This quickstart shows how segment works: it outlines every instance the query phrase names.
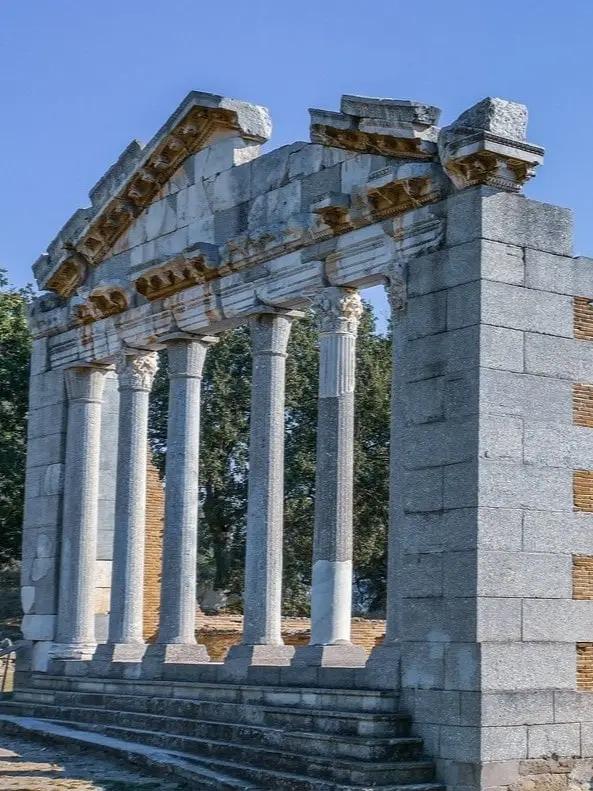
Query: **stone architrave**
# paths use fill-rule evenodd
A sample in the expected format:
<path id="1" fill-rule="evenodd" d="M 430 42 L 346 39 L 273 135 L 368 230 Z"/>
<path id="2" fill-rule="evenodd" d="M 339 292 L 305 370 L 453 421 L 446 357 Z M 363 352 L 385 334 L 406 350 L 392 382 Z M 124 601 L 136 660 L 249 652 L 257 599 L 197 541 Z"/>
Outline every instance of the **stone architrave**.
<path id="1" fill-rule="evenodd" d="M 363 650 L 351 645 L 353 490 L 353 444 L 354 422 L 355 354 L 358 323 L 363 311 L 361 297 L 355 289 L 329 287 L 320 292 L 314 303 L 320 335 L 319 391 L 315 520 L 311 600 L 311 645 L 299 652 L 298 661 L 316 664 L 362 665 L 367 658 Z"/>
<path id="2" fill-rule="evenodd" d="M 158 358 L 155 352 L 142 353 L 125 350 L 120 356 L 117 363 L 120 396 L 119 429 L 111 605 L 108 642 L 115 655 L 122 654 L 122 658 L 131 658 L 135 651 L 140 653 L 143 646 L 143 600 L 144 544 L 146 500 L 146 465 L 149 395 L 158 365 Z"/>
<path id="3" fill-rule="evenodd" d="M 245 581 L 243 644 L 232 648 L 228 659 L 245 659 L 258 664 L 278 664 L 286 661 L 294 654 L 294 648 L 284 645 L 281 635 L 281 612 L 284 466 L 284 430 L 285 370 L 286 352 L 293 316 L 285 314 L 263 313 L 251 320 L 251 331 L 253 364 L 249 459 L 249 481 Z"/>
<path id="4" fill-rule="evenodd" d="M 68 415 L 65 466 L 65 486 L 60 564 L 60 580 L 56 646 L 52 650 L 53 657 L 63 659 L 89 659 L 96 648 L 94 616 L 95 570 L 97 551 L 97 527 L 99 480 L 99 462 L 102 398 L 107 367 L 77 366 L 67 370 L 65 378 L 68 398 Z"/>
<path id="5" fill-rule="evenodd" d="M 205 646 L 198 646 L 195 639 L 197 538 L 200 414 L 200 395 L 202 372 L 207 350 L 215 339 L 208 337 L 176 337 L 167 341 L 169 376 L 169 408 L 167 440 L 165 507 L 165 520 L 158 646 L 166 660 L 209 661 Z"/>

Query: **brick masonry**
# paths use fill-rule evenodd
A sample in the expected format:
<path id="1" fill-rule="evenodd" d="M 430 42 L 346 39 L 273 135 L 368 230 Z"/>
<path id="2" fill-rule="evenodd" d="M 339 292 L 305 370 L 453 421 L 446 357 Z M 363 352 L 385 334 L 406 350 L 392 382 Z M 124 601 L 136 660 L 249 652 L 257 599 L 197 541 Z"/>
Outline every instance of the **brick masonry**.
<path id="1" fill-rule="evenodd" d="M 575 470 L 573 473 L 573 500 L 575 509 L 579 511 L 588 512 L 593 512 L 593 470 Z"/>
<path id="2" fill-rule="evenodd" d="M 573 599 L 578 600 L 593 600 L 593 556 L 587 555 L 573 555 L 572 561 L 573 563 Z"/>
<path id="3" fill-rule="evenodd" d="M 589 384 L 574 383 L 573 388 L 573 424 L 579 426 L 593 428 L 593 385 Z"/>
<path id="4" fill-rule="evenodd" d="M 576 339 L 585 340 L 593 340 L 593 304 L 591 299 L 579 296 L 575 296 L 573 301 L 574 319 L 574 335 Z"/>
<path id="5" fill-rule="evenodd" d="M 577 688 L 581 690 L 586 690 L 593 691 L 593 643 L 588 642 L 586 643 L 577 643 L 576 649 L 577 673 Z"/>

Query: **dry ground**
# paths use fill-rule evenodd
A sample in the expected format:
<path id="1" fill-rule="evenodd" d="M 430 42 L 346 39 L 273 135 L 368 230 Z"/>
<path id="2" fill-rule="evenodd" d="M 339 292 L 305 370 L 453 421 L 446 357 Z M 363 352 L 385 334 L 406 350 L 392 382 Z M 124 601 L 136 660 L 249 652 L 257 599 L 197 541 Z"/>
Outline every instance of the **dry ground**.
<path id="1" fill-rule="evenodd" d="M 149 776 L 123 763 L 84 751 L 71 750 L 61 745 L 48 744 L 0 734 L 0 790 L 6 791 L 180 791 L 186 786 L 168 778 Z"/>

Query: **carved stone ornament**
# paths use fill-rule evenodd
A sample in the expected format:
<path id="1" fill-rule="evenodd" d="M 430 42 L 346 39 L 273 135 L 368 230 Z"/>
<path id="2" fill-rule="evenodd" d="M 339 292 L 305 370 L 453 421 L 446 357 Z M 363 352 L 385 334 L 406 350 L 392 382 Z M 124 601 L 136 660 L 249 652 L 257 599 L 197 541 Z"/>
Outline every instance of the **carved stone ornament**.
<path id="1" fill-rule="evenodd" d="M 141 272 L 135 279 L 135 286 L 138 292 L 151 301 L 169 296 L 182 290 L 211 279 L 217 275 L 219 258 L 217 248 L 213 245 L 201 244 L 196 247 L 199 253 L 192 255 L 190 250 L 187 255 L 179 256 L 154 265 Z"/>
<path id="2" fill-rule="evenodd" d="M 75 307 L 75 315 L 77 320 L 82 324 L 86 324 L 121 313 L 129 307 L 130 301 L 129 288 L 123 285 L 117 284 L 102 284 L 91 291 L 85 301 Z"/>
<path id="3" fill-rule="evenodd" d="M 64 261 L 47 282 L 46 288 L 58 294 L 62 297 L 67 298 L 71 296 L 81 284 L 86 276 L 87 268 L 85 258 L 78 254 L 74 254 Z"/>
<path id="4" fill-rule="evenodd" d="M 152 386 L 155 375 L 158 369 L 158 356 L 156 352 L 149 352 L 141 354 L 135 354 L 127 351 L 123 351 L 119 355 L 116 362 L 116 371 L 118 375 L 120 389 L 131 389 L 150 390 Z"/>
<path id="5" fill-rule="evenodd" d="M 365 189 L 368 201 L 376 218 L 392 216 L 437 200 L 441 197 L 442 189 L 442 180 L 434 167 L 418 163 L 394 167 L 388 167 L 371 174 Z"/>
<path id="6" fill-rule="evenodd" d="M 313 303 L 313 308 L 316 314 L 319 329 L 321 333 L 342 332 L 357 333 L 358 324 L 363 312 L 363 303 L 357 290 L 337 287 L 328 287 L 319 293 Z"/>

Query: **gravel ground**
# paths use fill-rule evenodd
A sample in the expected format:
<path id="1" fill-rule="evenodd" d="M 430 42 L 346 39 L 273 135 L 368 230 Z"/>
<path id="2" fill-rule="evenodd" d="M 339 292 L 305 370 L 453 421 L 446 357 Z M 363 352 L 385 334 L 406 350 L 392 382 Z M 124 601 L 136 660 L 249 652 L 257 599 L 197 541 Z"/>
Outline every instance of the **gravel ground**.
<path id="1" fill-rule="evenodd" d="M 48 744 L 0 734 L 0 790 L 8 791 L 180 791 L 186 786 L 164 777 L 149 776 L 119 761 L 100 757 L 96 754 L 67 748 L 62 745 Z"/>

